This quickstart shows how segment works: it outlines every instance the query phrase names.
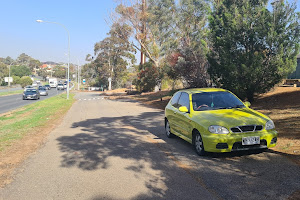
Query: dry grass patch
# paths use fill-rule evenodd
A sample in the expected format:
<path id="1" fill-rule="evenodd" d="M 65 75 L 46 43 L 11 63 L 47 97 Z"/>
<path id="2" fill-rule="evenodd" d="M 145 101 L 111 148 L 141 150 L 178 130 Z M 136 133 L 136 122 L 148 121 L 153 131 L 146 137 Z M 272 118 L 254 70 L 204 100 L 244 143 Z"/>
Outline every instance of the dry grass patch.
<path id="1" fill-rule="evenodd" d="M 274 89 L 267 93 L 258 96 L 255 100 L 251 107 L 256 110 L 265 114 L 271 118 L 274 122 L 276 126 L 276 129 L 279 133 L 277 146 L 274 148 L 272 148 L 275 152 L 292 157 L 296 162 L 300 163 L 300 88 L 290 87 L 275 87 Z M 114 99 L 121 98 L 131 98 L 139 101 L 146 105 L 164 110 L 165 107 L 172 96 L 174 92 L 166 91 L 157 92 L 143 93 L 140 95 L 135 95 L 123 97 L 113 97 Z"/>

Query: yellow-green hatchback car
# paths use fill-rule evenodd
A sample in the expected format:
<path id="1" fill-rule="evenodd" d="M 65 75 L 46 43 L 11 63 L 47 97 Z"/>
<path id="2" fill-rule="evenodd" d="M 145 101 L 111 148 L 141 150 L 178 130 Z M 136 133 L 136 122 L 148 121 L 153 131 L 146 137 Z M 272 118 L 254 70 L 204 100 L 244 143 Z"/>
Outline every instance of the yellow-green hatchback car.
<path id="1" fill-rule="evenodd" d="M 270 148 L 275 146 L 277 141 L 277 133 L 273 121 L 268 117 L 254 110 L 249 108 L 250 102 L 243 103 L 241 100 L 228 90 L 216 88 L 200 88 L 198 89 L 188 89 L 179 91 L 175 93 L 165 108 L 165 129 L 167 137 L 171 137 L 176 135 L 192 144 L 198 155 L 203 155 L 207 152 L 227 152 L 244 150 Z"/>

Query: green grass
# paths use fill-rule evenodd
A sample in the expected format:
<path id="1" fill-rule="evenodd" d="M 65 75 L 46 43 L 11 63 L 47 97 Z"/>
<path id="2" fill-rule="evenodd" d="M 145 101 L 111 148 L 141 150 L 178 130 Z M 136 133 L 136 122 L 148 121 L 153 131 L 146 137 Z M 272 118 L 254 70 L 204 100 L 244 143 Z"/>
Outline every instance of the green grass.
<path id="1" fill-rule="evenodd" d="M 66 94 L 63 94 L 46 99 L 23 107 L 6 115 L 0 116 L 0 151 L 3 151 L 6 147 L 11 145 L 14 141 L 22 139 L 25 135 L 37 133 L 37 130 L 47 126 L 50 122 L 58 117 L 56 116 L 61 116 L 65 114 L 70 108 L 75 101 L 74 94 L 70 93 L 70 99 L 66 101 Z"/>
<path id="2" fill-rule="evenodd" d="M 23 90 L 14 90 L 16 91 L 4 92 L 0 92 L 0 96 L 5 96 L 17 94 L 22 94 L 23 92 Z"/>

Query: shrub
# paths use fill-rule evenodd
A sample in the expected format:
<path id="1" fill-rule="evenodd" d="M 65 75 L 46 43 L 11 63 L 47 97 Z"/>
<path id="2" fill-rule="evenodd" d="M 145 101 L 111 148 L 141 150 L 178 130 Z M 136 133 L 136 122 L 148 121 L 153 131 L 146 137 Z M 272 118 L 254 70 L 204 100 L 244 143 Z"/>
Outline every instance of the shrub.
<path id="1" fill-rule="evenodd" d="M 12 76 L 13 80 L 13 84 L 20 84 L 20 79 L 22 79 L 18 76 Z"/>
<path id="2" fill-rule="evenodd" d="M 137 87 L 137 90 L 141 92 L 148 92 L 153 91 L 157 83 L 157 78 L 158 80 L 159 73 L 157 69 L 152 62 L 148 62 L 144 64 L 139 66 L 139 72 L 137 78 L 134 82 L 134 83 Z"/>
<path id="3" fill-rule="evenodd" d="M 33 83 L 32 79 L 28 76 L 24 76 L 20 79 L 20 83 L 22 87 L 24 87 L 28 85 L 31 85 Z"/>

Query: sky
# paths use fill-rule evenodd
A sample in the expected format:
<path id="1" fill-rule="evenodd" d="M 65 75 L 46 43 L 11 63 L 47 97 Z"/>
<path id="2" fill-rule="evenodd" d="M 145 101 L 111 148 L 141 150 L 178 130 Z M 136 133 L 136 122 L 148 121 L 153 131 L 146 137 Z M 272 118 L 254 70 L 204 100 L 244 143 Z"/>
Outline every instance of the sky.
<path id="1" fill-rule="evenodd" d="M 61 62 L 68 62 L 68 36 L 67 32 L 63 27 L 56 24 L 46 23 L 36 23 L 38 19 L 46 21 L 55 22 L 62 24 L 67 28 L 70 34 L 70 62 L 76 64 L 84 65 L 86 55 L 89 54 L 93 55 L 94 44 L 104 39 L 109 31 L 109 25 L 106 21 L 116 6 L 115 1 L 111 0 L 52 0 L 48 1 L 42 0 L 31 0 L 27 1 L 21 0 L 0 0 L 0 57 L 5 57 L 9 56 L 16 59 L 22 52 L 42 62 L 48 61 Z"/>
<path id="2" fill-rule="evenodd" d="M 65 29 L 57 24 L 45 23 L 36 23 L 38 19 L 46 21 L 55 22 L 62 24 L 67 28 L 70 34 L 70 62 L 76 64 L 84 65 L 86 55 L 89 54 L 93 55 L 94 44 L 104 39 L 109 31 L 109 19 L 110 13 L 114 11 L 116 4 L 114 0 L 38 0 L 31 0 L 27 1 L 21 0 L 0 0 L 0 57 L 5 57 L 9 56 L 15 59 L 23 52 L 30 56 L 43 62 L 50 61 L 68 63 L 68 35 Z M 300 11 L 300 5 L 299 0 L 297 2 L 297 11 Z"/>

